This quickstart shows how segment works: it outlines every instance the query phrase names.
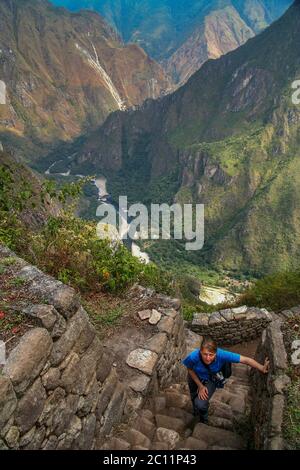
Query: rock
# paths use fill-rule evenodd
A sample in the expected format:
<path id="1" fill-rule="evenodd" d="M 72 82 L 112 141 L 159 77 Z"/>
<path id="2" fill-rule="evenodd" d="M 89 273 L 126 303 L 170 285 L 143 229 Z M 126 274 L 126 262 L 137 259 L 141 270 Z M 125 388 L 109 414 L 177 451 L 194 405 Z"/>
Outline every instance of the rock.
<path id="1" fill-rule="evenodd" d="M 8 448 L 5 443 L 4 443 L 2 439 L 0 439 L 0 450 L 8 450 Z"/>
<path id="2" fill-rule="evenodd" d="M 150 318 L 151 314 L 152 313 L 150 309 L 146 310 L 145 310 L 138 312 L 139 318 L 143 321 Z"/>
<path id="3" fill-rule="evenodd" d="M 166 333 L 158 333 L 148 340 L 145 345 L 145 348 L 150 350 L 158 354 L 159 355 L 161 355 L 163 351 L 164 351 L 167 344 L 167 340 L 168 340 Z"/>
<path id="4" fill-rule="evenodd" d="M 210 315 L 209 322 L 209 326 L 218 325 L 224 323 L 226 323 L 226 321 L 223 317 L 219 312 L 215 312 Z"/>
<path id="5" fill-rule="evenodd" d="M 81 421 L 75 414 L 72 418 L 68 428 L 66 432 L 70 436 L 74 439 L 79 435 L 82 429 L 82 426 Z"/>
<path id="6" fill-rule="evenodd" d="M 153 308 L 151 315 L 149 319 L 149 323 L 152 325 L 157 325 L 157 324 L 161 319 L 162 316 L 161 313 L 154 309 Z"/>
<path id="7" fill-rule="evenodd" d="M 16 416 L 15 421 L 19 428 L 22 434 L 26 432 L 33 427 L 42 413 L 46 399 L 46 392 L 39 377 L 33 384 L 26 392 L 19 402 L 16 412 Z"/>
<path id="8" fill-rule="evenodd" d="M 93 446 L 93 442 L 95 437 L 96 425 L 96 419 L 95 415 L 90 415 L 87 417 L 82 419 L 82 431 L 80 435 L 77 439 L 74 444 L 74 448 L 76 449 L 85 450 L 91 450 Z"/>
<path id="9" fill-rule="evenodd" d="M 188 437 L 185 442 L 184 447 L 185 448 L 191 450 L 206 450 L 208 446 L 206 442 L 205 441 L 200 439 L 196 439 L 193 437 Z"/>
<path id="10" fill-rule="evenodd" d="M 164 315 L 169 316 L 173 318 L 176 318 L 178 316 L 178 312 L 173 308 L 159 308 L 159 311 L 164 314 Z"/>
<path id="11" fill-rule="evenodd" d="M 102 354 L 101 353 L 97 362 L 97 380 L 98 380 L 103 383 L 106 379 L 110 373 L 113 366 L 114 359 L 113 355 L 108 353 L 104 351 Z"/>
<path id="12" fill-rule="evenodd" d="M 100 431 L 101 435 L 105 435 L 109 434 L 114 425 L 120 422 L 123 414 L 127 396 L 124 388 L 122 384 L 118 383 L 118 384 L 104 414 L 103 424 Z"/>
<path id="13" fill-rule="evenodd" d="M 39 322 L 39 326 L 51 331 L 51 330 L 58 318 L 58 313 L 54 307 L 50 305 L 46 305 L 42 304 L 44 305 L 35 305 L 28 307 L 23 310 L 23 313 L 29 316 L 34 318 Z"/>
<path id="14" fill-rule="evenodd" d="M 16 426 L 12 426 L 8 432 L 5 437 L 5 440 L 8 446 L 11 448 L 15 449 L 19 447 L 19 438 L 20 434 L 19 430 Z"/>
<path id="15" fill-rule="evenodd" d="M 288 368 L 287 356 L 286 351 L 284 346 L 283 337 L 281 330 L 280 323 L 273 321 L 268 327 L 266 331 L 267 339 L 266 337 L 267 344 L 269 344 L 273 351 L 273 355 L 271 367 L 278 372 L 280 370 L 284 371 Z"/>
<path id="16" fill-rule="evenodd" d="M 214 445 L 218 445 L 222 442 L 222 446 L 231 448 L 236 449 L 244 449 L 245 445 L 241 437 L 234 433 L 233 432 L 217 428 L 200 423 L 196 425 L 193 433 L 193 437 L 200 440 L 204 439 L 210 447 Z"/>
<path id="17" fill-rule="evenodd" d="M 80 306 L 80 311 L 82 315 L 87 320 L 83 323 L 83 327 L 74 347 L 73 351 L 81 355 L 83 352 L 87 350 L 92 343 L 95 337 L 96 333 L 96 331 L 94 327 L 90 322 L 87 312 L 81 307 Z"/>
<path id="18" fill-rule="evenodd" d="M 243 314 L 247 312 L 248 308 L 247 306 L 240 306 L 242 307 L 232 308 L 232 312 L 235 314 Z"/>
<path id="19" fill-rule="evenodd" d="M 23 447 L 28 445 L 33 439 L 33 437 L 36 431 L 36 426 L 35 426 L 28 431 L 20 438 L 20 442 L 19 443 L 20 447 Z"/>
<path id="20" fill-rule="evenodd" d="M 133 368 L 137 369 L 146 374 L 151 376 L 153 372 L 156 365 L 158 359 L 158 355 L 154 352 L 149 350 L 141 349 L 136 349 L 129 354 L 126 361 L 127 365 Z"/>
<path id="21" fill-rule="evenodd" d="M 79 338 L 86 325 L 86 323 L 89 321 L 85 312 L 81 307 L 74 316 L 68 322 L 66 331 L 62 335 L 58 340 L 54 343 L 50 358 L 51 364 L 55 366 L 62 362 L 68 354 L 72 349 Z"/>
<path id="22" fill-rule="evenodd" d="M 97 412 L 96 410 L 97 418 L 100 420 L 105 410 L 106 409 L 116 387 L 118 380 L 116 372 L 113 368 L 111 372 L 111 373 L 104 383 L 102 388 L 99 393 L 99 398 L 97 406 Z"/>
<path id="23" fill-rule="evenodd" d="M 291 383 L 291 379 L 286 375 L 281 375 L 275 379 L 273 383 L 273 393 L 276 394 L 283 394 L 286 392 L 287 388 L 290 384 Z"/>
<path id="24" fill-rule="evenodd" d="M 67 365 L 63 371 L 61 377 L 60 382 L 60 386 L 65 389 L 67 393 L 76 393 L 81 394 L 83 393 L 82 376 L 82 369 L 80 366 L 80 360 L 79 355 L 72 351 L 66 359 Z"/>
<path id="25" fill-rule="evenodd" d="M 180 408 L 186 410 L 186 411 L 190 411 L 191 407 L 191 401 L 190 397 L 181 393 L 173 392 L 166 392 L 165 395 L 168 407 L 176 408 Z"/>
<path id="26" fill-rule="evenodd" d="M 140 414 L 141 418 L 144 418 L 148 420 L 149 421 L 154 422 L 154 417 L 153 413 L 149 410 L 148 409 L 145 409 L 141 410 Z"/>
<path id="27" fill-rule="evenodd" d="M 157 427 L 161 428 L 170 429 L 175 431 L 182 434 L 185 428 L 185 423 L 182 419 L 169 416 L 167 416 L 160 414 L 158 414 L 155 416 Z"/>
<path id="28" fill-rule="evenodd" d="M 156 396 L 153 400 L 153 407 L 156 413 L 158 413 L 165 409 L 166 407 L 166 397 L 164 396 Z"/>
<path id="29" fill-rule="evenodd" d="M 135 426 L 135 429 L 139 431 L 146 436 L 151 440 L 152 440 L 156 429 L 154 423 L 146 418 L 144 417 L 139 416 L 134 426 Z"/>
<path id="30" fill-rule="evenodd" d="M 131 446 L 130 447 L 130 443 L 129 443 L 123 439 L 115 437 L 114 437 L 102 446 L 101 450 L 129 450 Z"/>
<path id="31" fill-rule="evenodd" d="M 150 439 L 139 431 L 135 429 L 129 429 L 126 433 L 126 438 L 131 445 L 132 447 L 139 446 L 145 447 L 146 449 L 150 449 L 151 445 L 151 443 Z"/>
<path id="32" fill-rule="evenodd" d="M 161 307 L 168 308 L 172 308 L 178 311 L 181 307 L 181 303 L 180 299 L 172 298 L 162 294 L 156 294 L 156 298 L 159 303 Z"/>
<path id="33" fill-rule="evenodd" d="M 135 378 L 135 379 L 131 381 L 129 385 L 134 391 L 139 392 L 145 392 L 147 389 L 151 379 L 145 375 L 140 375 Z"/>
<path id="34" fill-rule="evenodd" d="M 52 340 L 56 340 L 61 337 L 66 330 L 67 326 L 67 322 L 66 321 L 62 316 L 58 314 L 58 317 L 56 322 L 52 330 L 51 337 L 54 339 Z"/>
<path id="35" fill-rule="evenodd" d="M 77 413 L 79 417 L 81 417 L 85 416 L 90 413 L 94 413 L 96 409 L 98 403 L 99 395 L 99 386 L 96 379 L 96 375 L 90 385 L 89 391 L 87 395 L 83 396 L 80 396 L 79 400 Z"/>
<path id="36" fill-rule="evenodd" d="M 43 450 L 55 450 L 57 447 L 58 442 L 58 438 L 55 436 L 51 435 L 48 440 L 43 443 Z"/>
<path id="37" fill-rule="evenodd" d="M 168 443 L 160 441 L 161 442 L 156 442 L 152 443 L 151 448 L 151 450 L 159 450 L 157 451 L 166 450 L 170 450 Z"/>
<path id="38" fill-rule="evenodd" d="M 220 311 L 220 315 L 227 321 L 232 321 L 234 319 L 234 315 L 232 310 L 230 309 L 225 309 Z"/>
<path id="39" fill-rule="evenodd" d="M 60 382 L 60 370 L 57 368 L 50 368 L 42 377 L 42 382 L 46 390 L 53 390 L 59 386 Z"/>
<path id="40" fill-rule="evenodd" d="M 159 321 L 158 326 L 159 331 L 167 333 L 168 336 L 170 337 L 172 334 L 173 329 L 174 325 L 174 319 L 171 317 L 164 317 Z"/>
<path id="41" fill-rule="evenodd" d="M 193 318 L 192 325 L 192 330 L 197 332 L 199 328 L 200 333 L 201 332 L 201 328 L 204 327 L 208 326 L 209 322 L 210 315 L 205 313 L 196 313 Z"/>
<path id="42" fill-rule="evenodd" d="M 17 404 L 17 400 L 11 381 L 8 377 L 4 375 L 0 375 L 0 431 L 2 429 L 14 412 L 16 408 Z"/>
<path id="43" fill-rule="evenodd" d="M 51 292 L 48 298 L 49 304 L 53 305 L 66 319 L 68 319 L 73 315 L 74 315 L 80 306 L 79 296 L 73 288 L 66 286 L 62 284 L 62 285 L 55 290 Z"/>
<path id="44" fill-rule="evenodd" d="M 47 329 L 35 328 L 24 334 L 19 343 L 9 356 L 3 372 L 10 377 L 16 391 L 20 393 L 25 391 L 26 389 L 41 372 L 50 354 L 53 343 Z"/>
<path id="45" fill-rule="evenodd" d="M 29 444 L 24 447 L 24 449 L 29 450 L 37 450 L 41 449 L 46 433 L 46 431 L 44 427 L 39 427 L 41 428 L 36 428 L 35 432 Z"/>
<path id="46" fill-rule="evenodd" d="M 174 450 L 175 449 L 177 444 L 180 440 L 180 438 L 179 434 L 175 431 L 169 429 L 161 428 L 157 428 L 155 438 L 157 442 L 165 442 L 168 446 L 170 450 Z"/>
<path id="47" fill-rule="evenodd" d="M 285 400 L 284 395 L 278 395 L 280 394 L 273 396 L 272 405 L 272 411 L 270 419 L 271 423 L 270 421 L 271 429 L 270 427 L 271 436 L 280 435 L 282 432 L 283 418 L 284 414 Z"/>

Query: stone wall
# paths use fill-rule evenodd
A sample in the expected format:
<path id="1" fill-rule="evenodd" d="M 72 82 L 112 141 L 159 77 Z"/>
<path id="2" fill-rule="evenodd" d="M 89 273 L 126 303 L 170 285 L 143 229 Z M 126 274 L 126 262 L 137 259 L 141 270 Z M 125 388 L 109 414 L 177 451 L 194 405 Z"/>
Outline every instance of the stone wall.
<path id="1" fill-rule="evenodd" d="M 15 258 L 14 277 L 25 282 L 28 301 L 22 301 L 22 312 L 31 322 L 28 329 L 9 352 L 7 360 L 0 376 L 0 449 L 91 449 L 96 447 L 103 437 L 109 434 L 113 426 L 128 418 L 141 406 L 148 395 L 160 387 L 167 385 L 181 372 L 180 361 L 184 354 L 184 326 L 179 310 L 180 302 L 163 296 L 156 296 L 157 304 L 155 316 L 151 310 L 149 319 L 139 320 L 150 322 L 151 333 L 144 347 L 129 352 L 122 365 L 115 363 L 112 353 L 99 339 L 75 291 L 28 264 L 6 248 L 0 246 L 0 258 Z M 120 375 L 119 370 L 127 367 L 132 373 L 128 378 Z"/>
<path id="2" fill-rule="evenodd" d="M 273 321 L 262 334 L 261 340 L 257 350 L 256 359 L 262 364 L 267 356 L 270 360 L 270 372 L 266 377 L 257 371 L 252 371 L 251 375 L 253 395 L 252 412 L 252 420 L 254 431 L 254 443 L 256 449 L 273 450 L 279 450 L 284 449 L 284 441 L 282 435 L 282 429 L 285 404 L 285 391 L 290 382 L 290 380 L 286 373 L 288 367 L 287 356 L 284 345 L 283 336 L 281 330 L 281 317 L 277 315 L 273 315 Z"/>
<path id="3" fill-rule="evenodd" d="M 203 313 L 195 314 L 190 327 L 195 333 L 205 336 L 209 336 L 216 340 L 220 345 L 232 345 L 258 338 L 262 332 L 272 320 L 272 316 L 267 310 L 244 306 L 236 308 L 223 310 L 209 314 Z"/>

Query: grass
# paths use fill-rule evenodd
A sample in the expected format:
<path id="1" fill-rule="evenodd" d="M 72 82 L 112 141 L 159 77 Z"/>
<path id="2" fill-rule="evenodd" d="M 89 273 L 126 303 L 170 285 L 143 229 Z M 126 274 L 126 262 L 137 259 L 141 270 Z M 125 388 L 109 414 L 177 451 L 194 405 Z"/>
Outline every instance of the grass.
<path id="1" fill-rule="evenodd" d="M 288 443 L 289 448 L 295 450 L 300 450 L 300 378 L 289 386 L 287 393 L 287 406 L 285 420 L 285 425 L 284 436 Z"/>

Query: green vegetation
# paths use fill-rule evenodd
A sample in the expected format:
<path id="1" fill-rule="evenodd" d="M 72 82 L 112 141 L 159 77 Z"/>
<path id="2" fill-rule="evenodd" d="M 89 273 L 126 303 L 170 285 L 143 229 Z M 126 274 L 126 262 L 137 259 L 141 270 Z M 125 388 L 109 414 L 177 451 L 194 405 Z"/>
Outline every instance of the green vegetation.
<path id="1" fill-rule="evenodd" d="M 239 300 L 238 304 L 243 305 L 256 306 L 277 312 L 286 309 L 294 307 L 296 305 L 300 304 L 300 270 L 292 272 L 287 271 L 278 273 L 268 276 L 256 281 L 252 287 L 245 291 Z"/>
<path id="2" fill-rule="evenodd" d="M 83 179 L 76 183 L 64 184 L 59 189 L 54 181 L 47 181 L 43 183 L 40 193 L 40 202 L 33 198 L 33 192 L 26 182 L 19 184 L 17 192 L 13 171 L 7 166 L 0 166 L 0 242 L 13 249 L 28 261 L 65 283 L 73 286 L 83 292 L 89 291 L 106 290 L 114 292 L 121 291 L 137 281 L 165 292 L 170 292 L 171 278 L 153 264 L 145 265 L 132 255 L 123 244 L 99 239 L 96 233 L 96 222 L 86 221 L 74 216 L 75 201 L 79 198 L 88 179 Z M 27 226 L 22 221 L 22 212 L 29 207 L 32 212 L 44 205 L 47 198 L 59 201 L 64 207 L 57 216 L 49 215 L 45 224 L 37 229 Z M 22 279 L 14 279 L 14 286 L 19 286 L 23 283 Z"/>
<path id="3" fill-rule="evenodd" d="M 284 428 L 284 436 L 288 443 L 289 448 L 292 450 L 300 450 L 300 378 L 291 384 L 288 389 L 287 394 L 287 407 L 285 420 L 287 425 Z"/>

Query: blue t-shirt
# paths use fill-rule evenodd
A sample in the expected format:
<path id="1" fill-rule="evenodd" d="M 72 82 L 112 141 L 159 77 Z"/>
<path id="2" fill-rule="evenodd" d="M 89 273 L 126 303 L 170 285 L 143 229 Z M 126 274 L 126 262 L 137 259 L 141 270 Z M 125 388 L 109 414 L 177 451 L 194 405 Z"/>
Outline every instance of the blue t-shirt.
<path id="1" fill-rule="evenodd" d="M 210 376 L 208 370 L 200 359 L 199 355 L 201 350 L 197 349 L 184 359 L 182 362 L 186 367 L 193 370 L 201 380 L 209 380 Z M 226 362 L 235 363 L 240 363 L 240 355 L 238 354 L 223 350 L 218 348 L 215 360 L 209 365 L 209 369 L 212 374 L 219 373 Z"/>

